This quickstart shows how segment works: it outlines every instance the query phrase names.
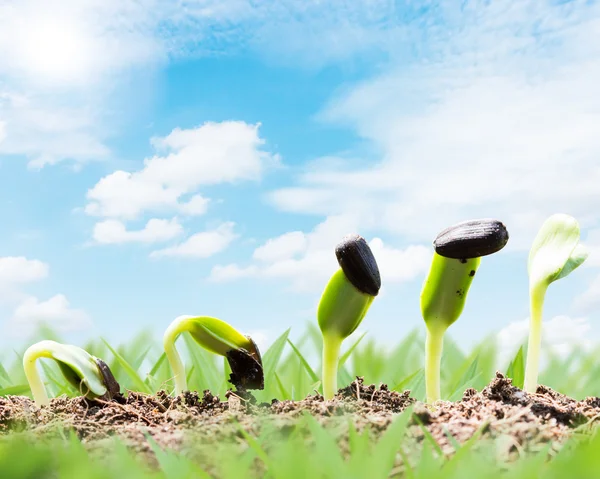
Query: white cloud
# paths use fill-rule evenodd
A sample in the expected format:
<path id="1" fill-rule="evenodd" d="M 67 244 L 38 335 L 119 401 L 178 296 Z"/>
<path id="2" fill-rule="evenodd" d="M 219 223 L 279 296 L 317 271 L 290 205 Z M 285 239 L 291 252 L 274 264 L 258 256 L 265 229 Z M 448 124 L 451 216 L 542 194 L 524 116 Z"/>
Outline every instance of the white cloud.
<path id="1" fill-rule="evenodd" d="M 196 194 L 190 198 L 187 202 L 180 204 L 178 209 L 182 214 L 192 216 L 197 216 L 205 214 L 208 208 L 209 200 L 205 198 L 198 194 Z"/>
<path id="2" fill-rule="evenodd" d="M 37 260 L 31 260 L 24 257 L 0 257 L 0 303 L 15 304 L 22 300 L 27 296 L 22 290 L 24 285 L 30 283 L 42 280 L 48 276 L 49 268 L 47 264 Z"/>
<path id="3" fill-rule="evenodd" d="M 442 227 L 469 217 L 497 217 L 505 221 L 511 233 L 509 248 L 528 248 L 543 219 L 555 212 L 567 212 L 579 218 L 583 226 L 592 226 L 600 221 L 594 207 L 600 200 L 600 171 L 597 160 L 600 155 L 600 137 L 596 131 L 600 120 L 600 97 L 595 93 L 600 82 L 600 8 L 578 2 L 552 6 L 545 2 L 524 2 L 507 5 L 495 3 L 467 6 L 460 14 L 443 2 L 439 10 L 447 17 L 443 28 L 430 28 L 428 41 L 431 62 L 392 64 L 384 74 L 342 90 L 320 116 L 323 121 L 352 127 L 365 141 L 360 150 L 369 152 L 360 165 L 340 157 L 337 166 L 327 162 L 312 164 L 295 186 L 274 191 L 270 198 L 281 210 L 323 215 L 358 214 L 360 227 L 388 231 L 409 240 L 431 240 Z"/>
<path id="4" fill-rule="evenodd" d="M 582 242 L 583 246 L 585 246 L 589 252 L 589 255 L 585 262 L 583 266 L 588 267 L 600 267 L 600 229 L 594 229 L 589 231 Z"/>
<path id="5" fill-rule="evenodd" d="M 593 346 L 590 333 L 592 328 L 588 318 L 574 318 L 560 315 L 544 321 L 542 331 L 542 355 L 545 356 L 550 352 L 563 358 L 569 356 L 575 349 L 582 348 L 588 350 Z M 529 332 L 529 318 L 524 320 L 512 322 L 497 334 L 497 342 L 499 349 L 499 363 L 504 368 L 514 356 L 521 345 L 527 340 Z"/>
<path id="6" fill-rule="evenodd" d="M 192 129 L 174 129 L 167 137 L 153 139 L 152 144 L 162 156 L 157 155 L 145 160 L 143 169 L 135 172 L 116 171 L 101 179 L 87 194 L 89 202 L 84 210 L 90 215 L 129 219 L 134 219 L 148 211 L 176 211 L 189 214 L 203 214 L 206 210 L 207 200 L 197 193 L 186 201 L 184 195 L 195 193 L 198 188 L 202 186 L 259 179 L 265 168 L 277 162 L 277 157 L 260 149 L 264 142 L 258 135 L 259 124 L 253 125 L 236 121 L 228 121 L 219 123 L 209 122 Z"/>
<path id="7" fill-rule="evenodd" d="M 21 336 L 29 334 L 34 330 L 35 326 L 43 322 L 60 331 L 83 329 L 91 325 L 91 319 L 84 311 L 70 308 L 69 303 L 64 295 L 58 294 L 45 301 L 41 301 L 27 293 L 24 288 L 26 284 L 42 280 L 48 277 L 49 269 L 48 265 L 38 260 L 31 260 L 24 257 L 0 257 L 0 301 L 15 307 L 12 317 L 4 326 L 6 335 L 16 335 Z"/>
<path id="8" fill-rule="evenodd" d="M 48 265 L 38 260 L 31 260 L 24 257 L 0 257 L 0 285 L 28 283 L 46 278 L 48 275 L 49 269 Z"/>
<path id="9" fill-rule="evenodd" d="M 227 265 L 215 265 L 211 271 L 210 280 L 217 282 L 226 282 L 259 275 L 260 271 L 258 267 L 254 266 L 242 267 L 236 264 L 231 264 Z"/>
<path id="10" fill-rule="evenodd" d="M 229 245 L 237 236 L 234 232 L 234 223 L 228 222 L 222 224 L 214 230 L 197 233 L 191 236 L 181 243 L 177 245 L 154 251 L 149 256 L 156 258 L 168 256 L 173 257 L 207 258 L 216 254 L 226 249 Z"/>
<path id="11" fill-rule="evenodd" d="M 110 153 L 102 138 L 104 130 L 98 124 L 103 113 L 97 109 L 93 99 L 74 91 L 57 105 L 61 94 L 54 92 L 37 92 L 32 90 L 24 94 L 15 89 L 0 90 L 0 122 L 3 126 L 4 141 L 0 141 L 0 155 L 22 155 L 28 158 L 30 168 L 37 169 L 68 159 L 78 163 L 106 159 Z"/>
<path id="12" fill-rule="evenodd" d="M 380 238 L 374 238 L 369 244 L 377 261 L 380 271 L 382 279 L 382 283 L 408 281 L 414 279 L 417 275 L 426 271 L 431 262 L 433 253 L 432 248 L 419 245 L 410 245 L 404 249 L 398 249 L 386 246 Z"/>
<path id="13" fill-rule="evenodd" d="M 290 258 L 302 253 L 306 250 L 308 244 L 306 235 L 300 231 L 293 231 L 269 240 L 263 245 L 255 249 L 253 254 L 253 258 L 262 261 L 269 262 L 273 262 Z"/>
<path id="14" fill-rule="evenodd" d="M 210 278 L 214 281 L 229 281 L 251 277 L 287 279 L 295 290 L 321 290 L 333 272 L 339 267 L 334 252 L 335 246 L 346 235 L 356 231 L 356 221 L 353 216 L 330 216 L 308 233 L 296 231 L 284 234 L 269 240 L 254 251 L 253 257 L 257 263 L 246 266 L 236 264 L 218 265 L 212 269 Z M 379 266 L 383 282 L 399 282 L 411 280 L 427 269 L 432 253 L 428 248 L 421 246 L 410 246 L 403 250 L 389 247 L 379 238 L 374 238 L 370 243 Z"/>
<path id="15" fill-rule="evenodd" d="M 43 324 L 49 325 L 54 329 L 62 332 L 82 330 L 90 327 L 92 323 L 90 316 L 84 311 L 80 309 L 72 309 L 65 295 L 58 294 L 45 301 L 41 301 L 34 297 L 30 297 L 23 301 L 15 310 L 11 319 L 11 325 L 18 329 L 20 335 L 26 335 L 35 331 L 37 327 Z"/>
<path id="16" fill-rule="evenodd" d="M 149 243 L 164 242 L 175 238 L 183 233 L 183 228 L 176 218 L 170 220 L 158 219 L 150 219 L 142 230 L 132 231 L 127 230 L 125 224 L 118 220 L 110 219 L 97 223 L 94 227 L 93 238 L 96 242 L 104 244 L 113 244 L 134 242 Z"/>
<path id="17" fill-rule="evenodd" d="M 600 310 L 600 275 L 598 275 L 588 286 L 585 291 L 576 296 L 574 300 L 573 307 L 576 311 L 584 313 L 591 313 Z"/>

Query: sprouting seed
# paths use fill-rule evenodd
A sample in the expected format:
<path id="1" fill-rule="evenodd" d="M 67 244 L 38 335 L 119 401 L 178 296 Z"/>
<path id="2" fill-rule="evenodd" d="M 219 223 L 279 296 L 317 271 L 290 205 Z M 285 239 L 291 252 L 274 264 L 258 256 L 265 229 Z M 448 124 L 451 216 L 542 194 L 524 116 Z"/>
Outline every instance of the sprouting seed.
<path id="1" fill-rule="evenodd" d="M 37 343 L 29 347 L 23 355 L 23 366 L 34 400 L 38 406 L 50 404 L 48 396 L 36 365 L 37 358 L 50 358 L 56 361 L 62 373 L 69 382 L 84 396 L 91 399 L 99 399 L 110 400 L 120 392 L 120 387 L 108 366 L 102 360 L 91 355 L 83 349 L 76 346 L 63 344 L 48 339 Z"/>
<path id="2" fill-rule="evenodd" d="M 440 399 L 440 369 L 444 335 L 447 328 L 457 320 L 463 311 L 468 292 L 481 261 L 481 256 L 490 255 L 502 249 L 507 243 L 509 236 L 505 226 L 499 221 L 491 219 L 482 219 L 463 222 L 442 231 L 434 241 L 434 254 L 429 273 L 424 283 L 420 298 L 421 311 L 427 327 L 426 346 L 426 362 L 425 367 L 427 400 L 430 404 Z"/>
<path id="3" fill-rule="evenodd" d="M 482 220 L 471 220 L 459 223 L 446 229 L 439 233 L 434 242 L 434 246 L 436 253 L 447 258 L 461 259 L 466 258 L 476 258 L 492 254 L 498 251 L 504 247 L 509 239 L 507 230 L 501 221 L 490 219 L 484 219 Z"/>
<path id="4" fill-rule="evenodd" d="M 578 222 L 571 216 L 564 214 L 554 214 L 545 221 L 534 240 L 530 251 L 528 263 L 530 306 L 530 327 L 524 385 L 524 390 L 528 392 L 535 392 L 537 386 L 541 340 L 543 304 L 548 286 L 553 282 L 568 275 L 586 260 L 589 253 L 579 242 L 580 238 L 580 230 Z"/>
<path id="5" fill-rule="evenodd" d="M 230 378 L 230 382 L 239 389 L 264 389 L 264 376 L 261 355 L 255 343 L 249 336 L 245 336 L 227 323 L 217 318 L 204 316 L 199 317 L 189 316 L 180 316 L 173 321 L 166 331 L 163 339 L 164 349 L 174 375 L 176 394 L 180 394 L 187 389 L 185 369 L 176 348 L 175 343 L 179 335 L 185 332 L 189 333 L 198 344 L 209 351 L 227 358 L 232 371 Z"/>
<path id="6" fill-rule="evenodd" d="M 325 399 L 331 399 L 337 390 L 337 376 L 339 352 L 343 340 L 355 331 L 363 319 L 381 286 L 381 281 L 378 266 L 371 250 L 365 239 L 358 235 L 348 235 L 337 246 L 335 252 L 340 268 L 333 274 L 325 288 L 320 301 L 317 314 L 319 326 L 323 336 L 323 390 Z"/>

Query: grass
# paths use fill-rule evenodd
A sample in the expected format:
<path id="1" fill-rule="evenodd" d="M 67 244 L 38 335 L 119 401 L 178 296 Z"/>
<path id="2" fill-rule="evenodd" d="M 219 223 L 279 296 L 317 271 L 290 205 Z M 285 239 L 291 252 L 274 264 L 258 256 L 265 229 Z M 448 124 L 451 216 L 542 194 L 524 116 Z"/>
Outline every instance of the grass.
<path id="1" fill-rule="evenodd" d="M 426 441 L 423 449 L 416 457 L 402 441 L 409 413 L 400 414 L 378 441 L 372 440 L 368 429 L 358 433 L 350 423 L 348 455 L 343 457 L 333 438 L 310 416 L 302 418 L 304 428 L 309 431 L 312 441 L 293 433 L 284 441 L 272 439 L 276 436 L 266 429 L 256 438 L 241 429 L 239 438 L 247 444 L 244 453 L 231 460 L 232 451 L 225 446 L 215 446 L 215 456 L 220 466 L 218 477 L 230 478 L 251 477 L 250 469 L 260 467 L 269 478 L 315 477 L 374 478 L 393 476 L 412 478 L 497 477 L 517 478 L 536 477 L 589 477 L 590 471 L 600 470 L 600 438 L 584 441 L 573 440 L 550 461 L 545 461 L 545 454 L 527 455 L 509 466 L 498 465 L 493 459 L 496 444 L 474 439 L 461 446 L 455 445 L 456 453 L 451 460 L 440 459 L 435 443 Z M 33 447 L 24 444 L 26 433 L 12 434 L 0 438 L 0 470 L 3 478 L 99 478 L 120 476 L 161 478 L 212 477 L 192 458 L 153 446 L 160 469 L 152 470 L 132 457 L 125 446 L 115 439 L 110 457 L 97 457 L 66 431 L 63 438 Z M 424 339 L 421 331 L 413 331 L 388 351 L 367 336 L 349 337 L 342 352 L 338 380 L 340 387 L 347 385 L 356 376 L 364 376 L 366 383 L 387 383 L 390 388 L 399 391 L 410 389 L 414 397 L 425 400 L 423 361 Z M 316 326 L 310 324 L 304 335 L 292 342 L 288 330 L 283 332 L 263 354 L 265 390 L 256 393 L 258 401 L 277 399 L 300 399 L 319 389 L 321 336 Z M 106 360 L 124 389 L 147 392 L 173 388 L 170 371 L 159 342 L 143 332 L 127 344 L 113 346 L 100 339 L 82 346 L 89 352 Z M 479 390 L 486 386 L 498 368 L 496 347 L 493 338 L 487 338 L 469 352 L 464 351 L 447 335 L 442 362 L 442 396 L 446 399 L 458 400 L 466 388 L 473 387 Z M 568 358 L 550 354 L 539 381 L 574 398 L 600 395 L 600 367 L 596 352 L 575 349 Z M 186 366 L 190 390 L 208 389 L 222 396 L 228 388 L 226 378 L 229 372 L 225 361 L 195 346 L 193 342 L 182 339 L 180 345 Z M 0 395 L 29 395 L 18 353 L 0 363 Z M 76 394 L 52 363 L 43 361 L 49 395 Z M 501 366 L 518 384 L 522 384 L 525 351 L 520 348 L 510 363 Z M 394 470 L 394 459 L 398 455 L 407 455 L 411 468 L 405 471 Z M 60 340 L 49 330 L 43 337 Z M 470 451 L 475 441 L 479 442 L 477 452 Z"/>

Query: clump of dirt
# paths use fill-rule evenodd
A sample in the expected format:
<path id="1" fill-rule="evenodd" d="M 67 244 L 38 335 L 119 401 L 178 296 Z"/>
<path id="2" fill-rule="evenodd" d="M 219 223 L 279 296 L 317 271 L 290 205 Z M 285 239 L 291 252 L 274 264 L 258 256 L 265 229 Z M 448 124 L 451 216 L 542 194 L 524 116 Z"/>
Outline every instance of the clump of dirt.
<path id="1" fill-rule="evenodd" d="M 426 427 L 446 454 L 451 454 L 454 449 L 448 434 L 461 444 L 467 441 L 478 431 L 484 437 L 505 438 L 505 450 L 501 451 L 509 460 L 512 456 L 528 450 L 533 451 L 550 442 L 556 450 L 572 432 L 574 428 L 595 420 L 600 412 L 600 398 L 587 398 L 581 402 L 561 394 L 545 386 L 539 386 L 535 394 L 529 394 L 512 385 L 511 379 L 506 378 L 499 372 L 489 385 L 480 393 L 473 389 L 467 389 L 460 401 L 454 402 L 439 401 L 433 411 L 422 404 L 416 406 L 414 411 L 415 419 Z"/>
<path id="2" fill-rule="evenodd" d="M 46 407 L 38 408 L 28 397 L 12 396 L 0 398 L 0 436 L 17 432 L 25 432 L 39 439 L 65 436 L 64 431 L 73 431 L 91 450 L 101 450 L 113 436 L 118 436 L 134 450 L 152 461 L 154 457 L 146 436 L 151 436 L 161 447 L 184 451 L 188 450 L 192 440 L 195 445 L 221 443 L 225 441 L 243 443 L 240 427 L 251 434 L 259 434 L 267 425 L 285 435 L 295 428 L 303 414 L 310 414 L 335 435 L 342 449 L 347 450 L 349 417 L 359 431 L 368 426 L 375 437 L 383 432 L 398 414 L 410 406 L 414 406 L 408 433 L 411 444 L 417 449 L 426 437 L 425 429 L 431 434 L 444 454 L 453 454 L 455 442 L 464 443 L 476 434 L 490 438 L 504 438 L 505 449 L 501 453 L 509 460 L 522 452 L 536 450 L 549 443 L 558 448 L 577 426 L 593 423 L 600 414 L 600 398 L 588 398 L 580 402 L 540 385 L 535 394 L 528 394 L 512 385 L 511 380 L 499 373 L 483 391 L 466 390 L 461 400 L 456 402 L 440 401 L 432 406 L 415 401 L 408 390 L 402 393 L 388 390 L 386 385 L 366 385 L 359 377 L 328 402 L 319 394 L 310 395 L 301 401 L 280 401 L 258 404 L 250 392 L 228 392 L 223 400 L 207 391 L 201 393 L 189 392 L 173 397 L 162 391 L 154 395 L 131 392 L 126 396 L 118 395 L 111 401 L 90 401 L 83 398 L 56 398 Z"/>

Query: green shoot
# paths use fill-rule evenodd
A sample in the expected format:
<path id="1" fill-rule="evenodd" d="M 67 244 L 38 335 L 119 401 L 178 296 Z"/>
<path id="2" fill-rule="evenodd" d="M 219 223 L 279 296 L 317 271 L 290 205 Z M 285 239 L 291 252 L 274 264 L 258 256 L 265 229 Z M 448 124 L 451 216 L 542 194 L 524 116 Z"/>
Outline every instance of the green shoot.
<path id="1" fill-rule="evenodd" d="M 56 361 L 65 378 L 83 395 L 90 398 L 112 399 L 120 391 L 120 387 L 109 368 L 102 360 L 91 355 L 81 348 L 71 345 L 66 345 L 54 341 L 46 340 L 37 343 L 29 347 L 23 355 L 23 366 L 34 400 L 38 406 L 49 405 L 49 399 L 42 380 L 36 365 L 37 358 L 50 358 Z"/>
<path id="2" fill-rule="evenodd" d="M 427 327 L 425 370 L 427 401 L 433 403 L 441 398 L 440 385 L 440 369 L 444 335 L 448 327 L 456 321 L 463 311 L 469 289 L 483 256 L 495 253 L 504 247 L 508 240 L 508 232 L 500 221 L 484 219 L 460 223 L 441 232 L 434 242 L 435 251 L 429 274 L 424 283 L 420 299 L 422 314 Z"/>
<path id="3" fill-rule="evenodd" d="M 353 333 L 362 321 L 381 286 L 381 281 L 378 267 L 371 250 L 364 238 L 357 235 L 348 235 L 336 248 L 336 255 L 340 268 L 333 275 L 329 281 L 322 295 L 318 309 L 318 321 L 323 337 L 323 389 L 325 398 L 330 399 L 335 395 L 337 388 L 338 360 L 342 341 Z"/>
<path id="4" fill-rule="evenodd" d="M 175 342 L 180 334 L 185 332 L 189 333 L 196 343 L 211 352 L 226 357 L 231 368 L 230 382 L 239 388 L 256 389 L 264 389 L 264 379 L 262 362 L 259 350 L 251 337 L 245 336 L 227 323 L 216 318 L 209 317 L 180 316 L 173 321 L 164 334 L 163 343 L 164 349 L 174 375 L 176 394 L 180 394 L 187 389 L 187 382 L 184 367 L 180 356 L 175 346 Z"/>
<path id="5" fill-rule="evenodd" d="M 542 321 L 543 305 L 547 289 L 552 282 L 565 277 L 584 262 L 588 255 L 587 250 L 579 243 L 580 235 L 579 223 L 573 217 L 563 214 L 555 214 L 546 220 L 535 238 L 529 255 L 528 266 L 530 302 L 530 329 L 525 373 L 524 390 L 528 392 L 535 392 L 537 387 L 542 331 Z"/>

